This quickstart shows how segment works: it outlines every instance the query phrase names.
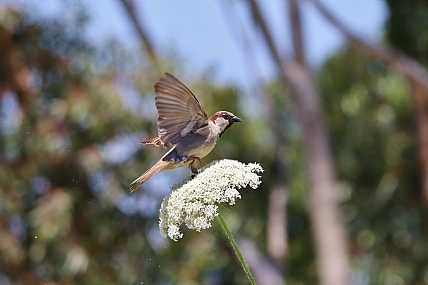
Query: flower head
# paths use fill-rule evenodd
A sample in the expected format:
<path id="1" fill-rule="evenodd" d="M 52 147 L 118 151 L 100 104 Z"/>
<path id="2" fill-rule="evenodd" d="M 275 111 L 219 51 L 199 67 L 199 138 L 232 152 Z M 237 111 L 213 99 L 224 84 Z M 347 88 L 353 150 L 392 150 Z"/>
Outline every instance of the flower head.
<path id="1" fill-rule="evenodd" d="M 171 192 L 164 200 L 161 206 L 159 222 L 160 232 L 163 237 L 167 236 L 176 241 L 184 235 L 180 231 L 181 224 L 185 223 L 188 228 L 198 231 L 211 227 L 211 221 L 218 215 L 217 211 L 219 203 L 226 203 L 230 205 L 234 205 L 237 198 L 241 198 L 240 194 L 237 190 L 248 185 L 255 190 L 261 182 L 260 177 L 257 173 L 263 172 L 263 168 L 259 164 L 251 163 L 247 165 L 237 161 L 225 159 L 226 160 L 215 161 L 202 168 L 195 178 L 187 177 L 181 182 L 171 187 Z"/>

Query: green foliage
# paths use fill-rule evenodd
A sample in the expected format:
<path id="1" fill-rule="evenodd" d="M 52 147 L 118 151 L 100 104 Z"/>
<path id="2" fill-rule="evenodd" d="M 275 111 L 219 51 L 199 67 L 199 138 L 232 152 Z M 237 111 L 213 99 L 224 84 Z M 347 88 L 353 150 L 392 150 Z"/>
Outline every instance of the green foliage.
<path id="1" fill-rule="evenodd" d="M 426 280 L 424 267 L 428 260 L 419 250 L 427 245 L 428 229 L 425 221 L 426 211 L 422 205 L 416 152 L 415 128 L 407 85 L 405 80 L 354 48 L 346 48 L 327 61 L 319 75 L 319 84 L 322 91 L 326 117 L 331 133 L 331 141 L 336 161 L 342 195 L 344 217 L 351 235 L 354 271 L 363 279 L 370 280 L 369 284 L 384 284 L 395 280 L 401 284 L 425 284 Z"/>
<path id="2" fill-rule="evenodd" d="M 387 37 L 390 43 L 408 55 L 416 59 L 423 65 L 428 66 L 428 1 L 406 1 L 388 0 L 387 2 L 389 6 L 390 13 L 387 25 Z"/>
<path id="3" fill-rule="evenodd" d="M 68 30 L 66 22 L 51 20 L 36 22 L 14 11 L 0 11 L 2 21 L 0 25 L 0 54 L 1 118 L 1 153 L 0 178 L 1 192 L 0 223 L 1 255 L 5 257 L 1 262 L 1 276 L 16 284 L 40 284 L 51 280 L 63 284 L 104 284 L 110 282 L 128 284 L 135 281 L 138 276 L 138 256 L 144 252 L 153 253 L 153 248 L 142 246 L 148 240 L 135 238 L 145 233 L 135 231 L 129 218 L 115 208 L 119 195 L 130 180 L 132 174 L 117 166 L 137 151 L 138 139 L 132 134 L 141 128 L 145 118 L 131 114 L 121 98 L 114 74 L 114 62 L 107 63 L 101 71 L 94 61 L 96 57 L 95 51 L 78 33 L 80 27 Z M 128 150 L 122 152 L 110 145 L 117 143 L 128 145 Z M 123 251 L 136 253 L 123 258 Z M 131 160 L 129 168 L 136 167 L 136 162 Z M 141 219 L 138 224 L 146 224 Z"/>

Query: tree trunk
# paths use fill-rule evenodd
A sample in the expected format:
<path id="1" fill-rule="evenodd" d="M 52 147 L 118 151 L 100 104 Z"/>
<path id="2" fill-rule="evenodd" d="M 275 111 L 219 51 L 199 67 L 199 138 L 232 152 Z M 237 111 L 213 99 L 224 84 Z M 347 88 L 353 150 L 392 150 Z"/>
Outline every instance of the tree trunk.
<path id="1" fill-rule="evenodd" d="M 298 109 L 299 119 L 302 126 L 308 170 L 309 183 L 311 188 L 309 200 L 309 211 L 313 228 L 320 279 L 320 284 L 327 285 L 342 285 L 349 284 L 349 263 L 347 243 L 335 188 L 336 182 L 334 164 L 330 148 L 326 129 L 322 115 L 320 99 L 310 75 L 301 65 L 291 62 L 282 68 L 284 73 L 294 94 L 294 100 Z"/>
<path id="2" fill-rule="evenodd" d="M 408 77 L 411 86 L 412 98 L 414 108 L 415 112 L 415 117 L 417 129 L 418 155 L 420 165 L 420 169 L 422 189 L 423 196 L 426 204 L 428 205 L 428 90 L 423 86 L 416 81 Z"/>
<path id="3" fill-rule="evenodd" d="M 320 279 L 320 285 L 344 285 L 349 284 L 349 262 L 348 251 L 345 234 L 335 190 L 336 182 L 332 155 L 329 146 L 327 132 L 323 119 L 320 98 L 310 74 L 306 68 L 296 60 L 283 61 L 275 44 L 256 0 L 251 0 L 249 3 L 254 21 L 259 27 L 268 47 L 270 53 L 279 70 L 282 81 L 289 86 L 293 101 L 298 110 L 298 115 L 302 128 L 306 159 L 308 167 L 307 175 L 309 179 L 310 194 L 309 209 L 314 234 Z"/>

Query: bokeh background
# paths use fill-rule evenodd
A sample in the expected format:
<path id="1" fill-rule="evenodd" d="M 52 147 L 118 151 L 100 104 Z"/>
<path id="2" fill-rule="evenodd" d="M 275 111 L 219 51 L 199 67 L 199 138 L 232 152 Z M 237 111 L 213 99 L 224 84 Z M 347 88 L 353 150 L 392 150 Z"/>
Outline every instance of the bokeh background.
<path id="1" fill-rule="evenodd" d="M 258 190 L 242 189 L 242 200 L 235 206 L 221 208 L 259 284 L 389 285 L 428 284 L 428 72 L 428 4 L 424 1 L 367 0 L 355 1 L 245 1 L 183 0 L 142 1 L 101 0 L 91 1 L 0 1 L 0 284 L 89 284 L 247 284 L 247 280 L 219 223 L 201 233 L 185 230 L 184 238 L 177 242 L 161 238 L 158 226 L 159 207 L 170 186 L 188 174 L 187 168 L 157 174 L 137 192 L 128 194 L 128 185 L 158 159 L 166 150 L 138 145 L 140 141 L 157 135 L 153 85 L 164 72 L 171 72 L 193 91 L 209 115 L 218 110 L 230 110 L 244 120 L 224 134 L 215 149 L 203 161 L 225 158 L 260 163 L 265 170 L 262 186 Z"/>

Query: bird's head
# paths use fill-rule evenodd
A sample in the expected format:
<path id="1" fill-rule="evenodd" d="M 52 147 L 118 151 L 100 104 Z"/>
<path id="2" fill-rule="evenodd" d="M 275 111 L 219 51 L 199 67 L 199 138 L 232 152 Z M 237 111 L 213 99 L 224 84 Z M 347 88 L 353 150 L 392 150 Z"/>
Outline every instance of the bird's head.
<path id="1" fill-rule="evenodd" d="M 236 116 L 232 113 L 227 111 L 219 111 L 212 115 L 209 119 L 209 121 L 218 132 L 220 137 L 233 123 L 238 122 L 243 122 L 240 118 Z"/>

